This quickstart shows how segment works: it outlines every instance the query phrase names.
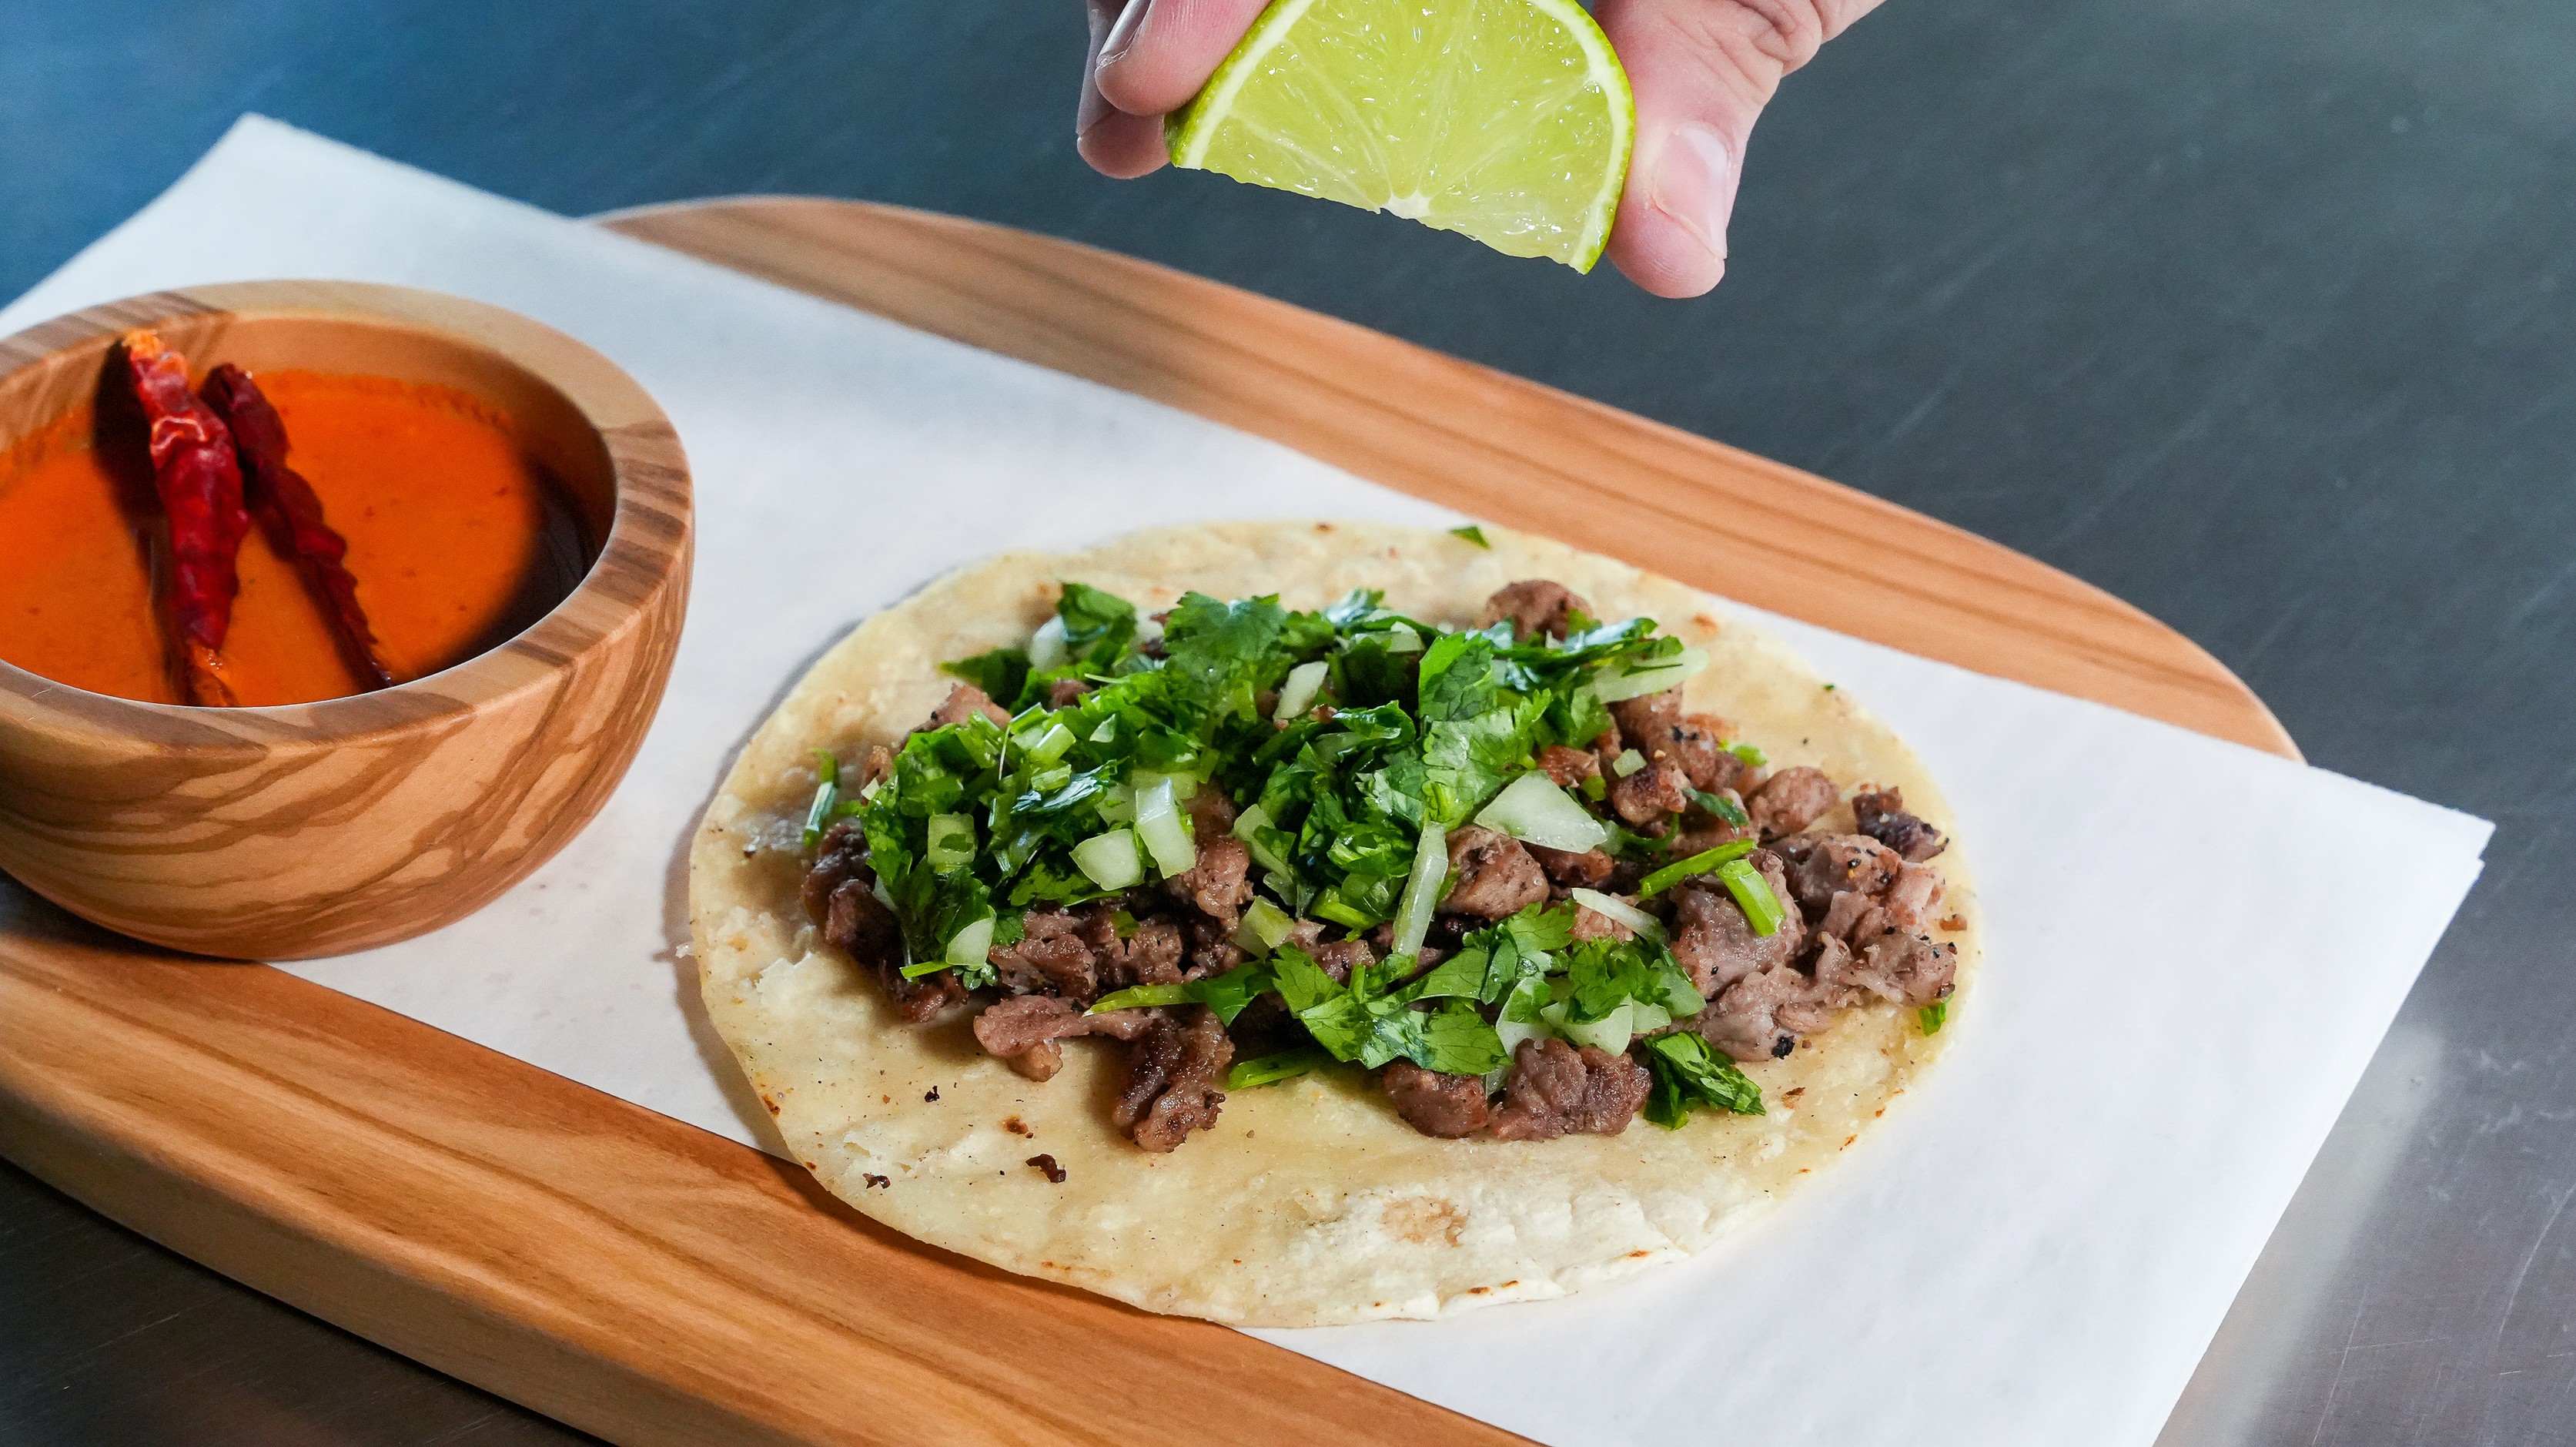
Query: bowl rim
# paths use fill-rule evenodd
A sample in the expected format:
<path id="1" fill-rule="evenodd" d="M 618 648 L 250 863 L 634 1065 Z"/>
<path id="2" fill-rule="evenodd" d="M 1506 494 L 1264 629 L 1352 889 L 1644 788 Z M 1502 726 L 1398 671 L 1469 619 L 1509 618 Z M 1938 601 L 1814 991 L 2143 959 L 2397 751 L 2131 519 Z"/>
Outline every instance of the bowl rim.
<path id="1" fill-rule="evenodd" d="M 0 340 L 0 389 L 26 370 L 109 345 L 133 329 L 230 317 L 258 321 L 300 318 L 360 321 L 493 353 L 563 397 L 604 448 L 610 463 L 611 523 L 591 564 L 566 597 L 521 633 L 451 666 L 385 689 L 296 704 L 224 707 L 152 702 L 87 691 L 0 660 L 0 720 L 49 732 L 108 732 L 175 748 L 353 739 L 452 720 L 546 681 L 613 636 L 637 625 L 667 587 L 687 587 L 694 538 L 692 484 L 684 451 L 668 418 L 642 385 L 594 348 L 556 329 L 489 303 L 416 288 L 352 281 L 277 280 L 197 285 L 125 297 L 55 317 Z"/>

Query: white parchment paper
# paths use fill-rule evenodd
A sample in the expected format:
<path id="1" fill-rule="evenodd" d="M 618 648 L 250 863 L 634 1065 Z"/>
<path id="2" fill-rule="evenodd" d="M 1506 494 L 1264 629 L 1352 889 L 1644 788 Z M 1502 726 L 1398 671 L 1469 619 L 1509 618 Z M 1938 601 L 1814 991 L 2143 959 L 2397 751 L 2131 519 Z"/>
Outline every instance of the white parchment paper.
<path id="1" fill-rule="evenodd" d="M 1262 1333 L 1281 1345 L 1546 1442 L 2149 1444 L 2479 866 L 2486 822 L 2167 726 L 1770 617 L 1764 619 L 1913 741 L 1950 794 L 1983 891 L 1989 956 L 1944 1065 L 1841 1165 L 1735 1243 L 1613 1289 L 1444 1322 Z M 357 279 L 434 288 L 509 307 L 581 338 L 630 370 L 671 413 L 694 465 L 700 534 L 692 608 L 668 696 L 630 775 L 595 823 L 548 866 L 478 915 L 427 938 L 290 970 L 709 1130 L 768 1149 L 765 1113 L 743 1108 L 730 1060 L 698 1015 L 686 940 L 684 855 L 690 828 L 737 747 L 811 658 L 855 622 L 952 566 L 1004 547 L 1075 547 L 1147 523 L 1216 517 L 1338 515 L 1440 523 L 1449 515 L 1272 444 L 1127 395 L 903 329 L 249 117 L 175 187 L 0 314 L 0 335 L 87 304 L 172 285 L 282 277 Z M 2402 889 L 2365 859 L 2407 858 Z"/>

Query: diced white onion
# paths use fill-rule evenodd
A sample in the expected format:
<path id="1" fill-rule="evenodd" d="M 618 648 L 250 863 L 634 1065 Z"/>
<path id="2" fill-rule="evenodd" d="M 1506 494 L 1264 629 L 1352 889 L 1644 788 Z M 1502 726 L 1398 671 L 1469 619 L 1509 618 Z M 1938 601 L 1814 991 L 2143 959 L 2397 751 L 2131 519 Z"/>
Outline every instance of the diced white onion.
<path id="1" fill-rule="evenodd" d="M 1133 831 L 1120 827 L 1077 843 L 1070 851 L 1073 862 L 1100 888 L 1110 890 L 1129 888 L 1140 882 L 1143 874 L 1141 856 Z"/>
<path id="2" fill-rule="evenodd" d="M 1615 775 L 1621 778 L 1629 777 L 1646 765 L 1646 757 L 1636 748 L 1627 748 L 1614 758 L 1612 767 Z"/>
<path id="3" fill-rule="evenodd" d="M 1629 1002 L 1632 1032 L 1643 1035 L 1670 1025 L 1672 1017 L 1663 1006 L 1633 999 Z"/>
<path id="4" fill-rule="evenodd" d="M 1533 770 L 1514 779 L 1475 817 L 1476 824 L 1543 847 L 1577 853 L 1598 848 L 1610 838 L 1609 829 L 1561 789 L 1544 771 Z"/>
<path id="5" fill-rule="evenodd" d="M 1157 776 L 1152 786 L 1139 789 L 1136 798 L 1136 834 L 1162 874 L 1168 878 L 1185 873 L 1195 865 L 1198 855 L 1177 809 L 1172 778 Z"/>
<path id="6" fill-rule="evenodd" d="M 1642 936 L 1660 940 L 1664 934 L 1663 926 L 1653 916 L 1616 897 L 1589 888 L 1575 888 L 1570 891 L 1570 898 L 1579 905 L 1628 926 Z"/>
<path id="7" fill-rule="evenodd" d="M 1097 805 L 1099 815 L 1103 822 L 1113 824 L 1132 823 L 1134 818 L 1134 790 L 1127 785 L 1112 784 L 1104 787 Z"/>
<path id="8" fill-rule="evenodd" d="M 1257 803 L 1239 814 L 1231 832 L 1243 842 L 1254 861 L 1267 871 L 1283 875 L 1292 873 L 1288 864 L 1257 838 L 1257 831 L 1270 826 L 1270 819 L 1265 808 Z"/>
<path id="9" fill-rule="evenodd" d="M 1653 660 L 1645 667 L 1617 672 L 1603 671 L 1592 680 L 1592 688 L 1605 704 L 1665 691 L 1679 685 L 1705 667 L 1708 661 L 1705 651 L 1687 648 L 1675 655 Z"/>
<path id="10" fill-rule="evenodd" d="M 1233 941 L 1248 952 L 1258 955 L 1265 955 L 1275 950 L 1288 938 L 1295 922 L 1288 914 L 1266 898 L 1256 897 L 1245 912 Z"/>
<path id="11" fill-rule="evenodd" d="M 1632 1025 L 1631 1002 L 1623 1001 L 1599 1021 L 1583 1022 L 1566 1019 L 1561 1026 L 1565 1038 L 1578 1045 L 1588 1045 L 1615 1055 L 1625 1050 L 1633 1033 Z"/>
<path id="12" fill-rule="evenodd" d="M 1290 670 L 1282 686 L 1274 716 L 1275 721 L 1285 723 L 1305 714 L 1312 705 L 1329 672 L 1329 663 L 1320 660 L 1297 665 Z"/>
<path id="13" fill-rule="evenodd" d="M 1534 1038 L 1545 1039 L 1556 1035 L 1554 1029 L 1544 1022 L 1518 1022 L 1502 1020 L 1496 1022 L 1495 1028 L 1501 1040 L 1507 1059 L 1516 1057 L 1519 1045 L 1525 1040 Z"/>
<path id="14" fill-rule="evenodd" d="M 1029 759 L 1043 765 L 1055 762 L 1070 748 L 1074 741 L 1073 733 L 1060 722 L 1049 721 L 1045 726 L 1023 741 L 1023 754 Z"/>
<path id="15" fill-rule="evenodd" d="M 1483 1083 L 1488 1095 L 1502 1089 L 1516 1060 L 1519 1046 L 1524 1040 L 1552 1038 L 1556 1033 L 1549 1025 L 1538 1022 L 1517 1022 L 1502 1020 L 1496 1022 L 1494 1027 L 1502 1045 L 1506 1063 L 1485 1075 Z"/>
<path id="16" fill-rule="evenodd" d="M 1416 955 L 1420 950 L 1448 873 L 1445 827 L 1435 820 L 1424 824 L 1415 861 L 1399 903 L 1390 954 Z"/>
<path id="17" fill-rule="evenodd" d="M 925 861 L 935 870 L 945 873 L 972 862 L 976 851 L 976 836 L 971 816 L 963 814 L 940 814 L 929 817 L 926 827 Z"/>
<path id="18" fill-rule="evenodd" d="M 1400 655 L 1421 652 L 1425 646 L 1421 637 L 1414 629 L 1404 623 L 1396 623 L 1386 630 L 1384 645 L 1388 652 Z"/>
<path id="19" fill-rule="evenodd" d="M 1103 719 L 1098 727 L 1088 736 L 1091 743 L 1106 743 L 1115 739 L 1117 731 L 1117 717 L 1113 715 Z"/>
<path id="20" fill-rule="evenodd" d="M 1031 667 L 1039 672 L 1060 668 L 1070 655 L 1065 622 L 1060 615 L 1050 618 L 1035 631 L 1028 649 Z"/>
<path id="21" fill-rule="evenodd" d="M 1175 802 L 1186 801 L 1194 795 L 1202 781 L 1195 775 L 1183 772 L 1166 773 L 1141 768 L 1130 771 L 1128 784 L 1140 795 L 1159 783 L 1169 783 Z"/>
<path id="22" fill-rule="evenodd" d="M 978 965 L 986 962 L 995 926 L 995 918 L 988 916 L 962 927 L 948 942 L 943 956 L 951 965 Z"/>

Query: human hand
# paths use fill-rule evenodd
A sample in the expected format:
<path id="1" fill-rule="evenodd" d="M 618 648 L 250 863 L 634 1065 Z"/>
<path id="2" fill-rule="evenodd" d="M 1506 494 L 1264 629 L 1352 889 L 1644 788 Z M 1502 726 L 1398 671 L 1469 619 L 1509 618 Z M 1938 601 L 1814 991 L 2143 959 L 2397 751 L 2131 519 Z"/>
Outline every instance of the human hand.
<path id="1" fill-rule="evenodd" d="M 1664 297 L 1701 296 L 1722 279 L 1727 252 L 1726 237 L 1750 130 L 1784 76 L 1809 61 L 1823 44 L 1877 5 L 1878 0 L 1597 0 L 1594 14 L 1627 71 L 1636 98 L 1637 130 L 1632 162 L 1607 250 L 1608 257 L 1639 287 Z M 1161 116 L 1191 100 L 1264 9 L 1267 0 L 1087 0 L 1091 40 L 1077 122 L 1079 151 L 1094 168 L 1115 178 L 1142 176 L 1166 163 Z"/>

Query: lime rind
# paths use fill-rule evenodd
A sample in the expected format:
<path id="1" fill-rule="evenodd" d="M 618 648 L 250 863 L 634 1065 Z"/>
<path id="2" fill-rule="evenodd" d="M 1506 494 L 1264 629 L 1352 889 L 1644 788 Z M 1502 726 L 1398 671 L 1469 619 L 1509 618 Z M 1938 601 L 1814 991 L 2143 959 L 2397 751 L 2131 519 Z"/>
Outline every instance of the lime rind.
<path id="1" fill-rule="evenodd" d="M 1175 165 L 1411 218 L 1463 234 L 1509 254 L 1547 257 L 1588 272 L 1607 244 L 1634 143 L 1633 98 L 1622 66 L 1597 24 L 1575 0 L 1274 0 L 1196 98 L 1166 120 L 1166 142 Z"/>

